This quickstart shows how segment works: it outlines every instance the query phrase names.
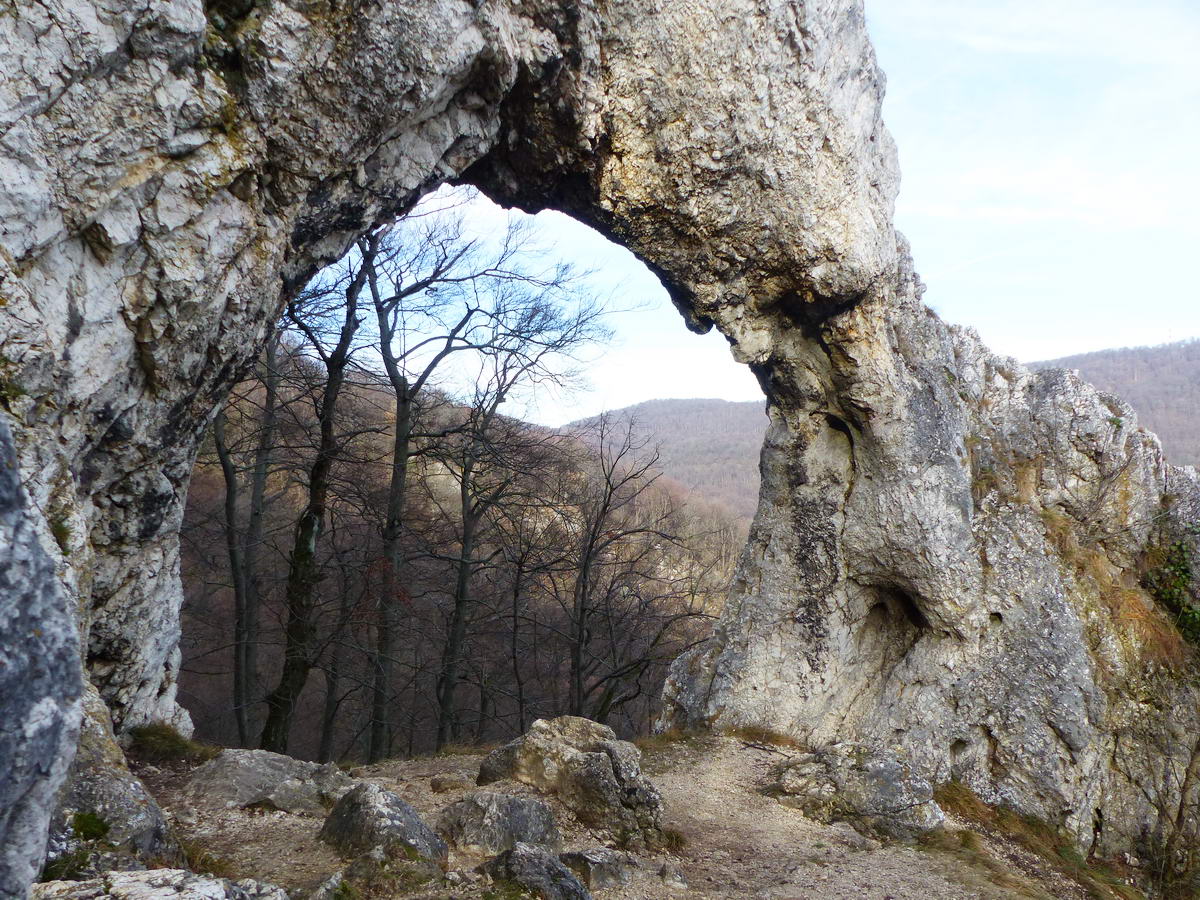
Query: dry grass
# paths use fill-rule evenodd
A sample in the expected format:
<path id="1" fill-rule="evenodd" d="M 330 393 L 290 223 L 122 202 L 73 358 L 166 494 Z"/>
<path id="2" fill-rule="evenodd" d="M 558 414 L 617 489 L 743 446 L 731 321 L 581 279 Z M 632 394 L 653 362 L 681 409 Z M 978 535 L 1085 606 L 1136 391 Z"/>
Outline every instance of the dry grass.
<path id="1" fill-rule="evenodd" d="M 1152 599 L 1141 589 L 1115 587 L 1101 594 L 1114 620 L 1134 634 L 1141 648 L 1142 658 L 1173 671 L 1179 671 L 1185 668 L 1193 661 L 1194 651 L 1175 626 Z"/>
<path id="2" fill-rule="evenodd" d="M 636 738 L 633 742 L 640 750 L 650 752 L 665 750 L 677 744 L 684 743 L 699 737 L 701 733 L 675 728 L 655 734 L 647 735 Z"/>
<path id="3" fill-rule="evenodd" d="M 172 727 L 163 723 L 155 723 L 130 729 L 131 742 L 129 748 L 129 755 L 140 762 L 159 763 L 182 761 L 199 763 L 210 760 L 219 754 L 223 748 L 197 742 L 185 737 Z"/>
<path id="4" fill-rule="evenodd" d="M 1028 898 L 1032 900 L 1052 900 L 1048 893 L 1028 880 L 1017 875 L 1004 864 L 986 851 L 978 834 L 968 829 L 957 830 L 944 829 L 924 834 L 919 843 L 919 847 L 951 854 L 966 863 L 983 871 L 989 882 L 1008 891 L 1012 896 Z"/>
<path id="5" fill-rule="evenodd" d="M 935 789 L 935 798 L 943 810 L 1016 844 L 1039 857 L 1063 874 L 1080 884 L 1096 900 L 1145 900 L 1143 893 L 1123 880 L 1121 873 L 1104 861 L 1084 859 L 1072 841 L 1046 822 L 1004 807 L 994 807 L 985 803 L 967 787 L 957 782 L 950 782 Z"/>
<path id="6" fill-rule="evenodd" d="M 186 863 L 186 868 L 195 873 L 224 878 L 235 879 L 241 877 L 237 872 L 233 863 L 221 856 L 215 854 L 194 840 L 181 840 L 180 844 Z M 169 867 L 175 864 L 171 861 L 166 861 L 165 865 Z"/>
<path id="7" fill-rule="evenodd" d="M 808 751 L 812 748 L 804 740 L 759 726 L 740 726 L 727 729 L 722 733 L 726 736 L 737 738 L 752 744 L 780 747 L 784 747 L 800 751 Z"/>
<path id="8" fill-rule="evenodd" d="M 1040 512 L 1040 516 L 1045 527 L 1048 540 L 1062 558 L 1067 561 L 1073 563 L 1077 560 L 1080 549 L 1073 525 L 1073 520 L 1064 513 L 1051 509 L 1045 509 Z"/>

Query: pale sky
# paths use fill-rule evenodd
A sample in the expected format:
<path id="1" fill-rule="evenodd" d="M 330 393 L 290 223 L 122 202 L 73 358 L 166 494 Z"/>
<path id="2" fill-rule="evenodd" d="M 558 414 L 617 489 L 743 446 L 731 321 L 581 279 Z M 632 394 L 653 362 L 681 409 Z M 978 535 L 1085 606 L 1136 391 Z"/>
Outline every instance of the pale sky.
<path id="1" fill-rule="evenodd" d="M 994 350 L 1028 361 L 1120 346 L 1164 343 L 1200 335 L 1200 291 L 1195 270 L 1200 253 L 1200 3 L 1195 0 L 1089 0 L 866 0 L 869 29 L 888 82 L 884 119 L 899 145 L 902 181 L 896 219 L 913 246 L 916 265 L 928 287 L 925 299 L 945 320 L 975 327 Z M 611 293 L 621 307 L 641 307 L 612 317 L 617 342 L 589 364 L 591 390 L 568 397 L 541 397 L 524 414 L 550 425 L 659 397 L 761 398 L 757 384 L 715 332 L 700 338 L 687 331 L 657 281 L 631 255 L 559 213 L 539 214 L 539 234 L 582 265 L 598 269 L 597 288 Z M 476 200 L 481 224 L 499 212 Z"/>

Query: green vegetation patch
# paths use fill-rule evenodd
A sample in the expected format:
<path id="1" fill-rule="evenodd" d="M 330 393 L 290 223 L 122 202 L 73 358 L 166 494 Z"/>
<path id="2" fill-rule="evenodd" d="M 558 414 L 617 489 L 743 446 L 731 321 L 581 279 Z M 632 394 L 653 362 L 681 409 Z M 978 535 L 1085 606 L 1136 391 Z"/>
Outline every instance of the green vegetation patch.
<path id="1" fill-rule="evenodd" d="M 89 841 L 101 840 L 107 836 L 110 830 L 109 824 L 93 812 L 80 811 L 74 814 L 71 821 L 72 830 L 76 836 L 82 840 Z"/>
<path id="2" fill-rule="evenodd" d="M 1190 546 L 1183 540 L 1173 542 L 1163 547 L 1152 548 L 1147 554 L 1148 568 L 1142 579 L 1143 586 L 1171 615 L 1181 634 L 1192 644 L 1200 645 L 1200 610 L 1193 603 L 1191 590 L 1194 580 L 1191 561 Z"/>
<path id="3" fill-rule="evenodd" d="M 143 762 L 157 763 L 178 761 L 199 762 L 210 760 L 221 752 L 221 748 L 197 742 L 185 737 L 172 727 L 164 723 L 154 723 L 130 729 L 131 744 L 128 751 L 132 757 Z"/>

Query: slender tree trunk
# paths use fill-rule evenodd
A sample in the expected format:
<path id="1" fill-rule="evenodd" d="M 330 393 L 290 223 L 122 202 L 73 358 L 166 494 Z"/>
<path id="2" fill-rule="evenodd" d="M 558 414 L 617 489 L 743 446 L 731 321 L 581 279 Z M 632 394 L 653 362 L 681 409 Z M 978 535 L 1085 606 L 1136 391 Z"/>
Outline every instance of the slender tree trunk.
<path id="1" fill-rule="evenodd" d="M 329 665 L 325 670 L 325 696 L 322 714 L 322 721 L 318 761 L 324 763 L 332 760 L 335 730 L 339 701 L 337 695 L 340 684 L 341 654 L 340 649 L 335 648 Z"/>
<path id="2" fill-rule="evenodd" d="M 245 646 L 243 654 L 245 674 L 245 697 L 247 704 L 256 704 L 258 692 L 258 653 L 262 588 L 261 576 L 258 570 L 258 555 L 263 542 L 267 485 L 274 446 L 279 378 L 277 359 L 279 338 L 276 334 L 269 342 L 266 349 L 263 380 L 265 393 L 251 479 L 248 521 L 243 543 L 243 566 L 245 573 Z"/>
<path id="3" fill-rule="evenodd" d="M 519 634 L 521 599 L 521 592 L 524 570 L 523 560 L 518 560 L 514 576 L 511 610 L 510 657 L 514 679 L 518 716 L 518 732 L 522 734 L 526 731 L 526 706 L 523 677 L 519 647 Z"/>
<path id="4" fill-rule="evenodd" d="M 435 748 L 439 750 L 447 743 L 456 721 L 456 708 L 455 703 L 462 649 L 465 642 L 468 605 L 470 601 L 470 582 L 476 522 L 471 507 L 469 471 L 464 471 L 461 492 L 463 515 L 461 554 L 458 564 L 451 619 L 443 652 L 438 688 L 439 713 Z"/>
<path id="5" fill-rule="evenodd" d="M 474 745 L 478 746 L 482 744 L 485 732 L 490 696 L 487 685 L 487 678 L 481 672 L 479 682 L 479 711 L 473 739 Z"/>
<path id="6" fill-rule="evenodd" d="M 213 437 L 225 484 L 224 529 L 234 594 L 233 687 L 233 702 L 239 745 L 246 746 L 249 740 L 247 721 L 247 679 L 245 654 L 246 644 L 246 577 L 237 526 L 238 481 L 237 472 L 227 447 L 225 435 L 225 417 L 223 409 L 213 420 Z"/>
<path id="7" fill-rule="evenodd" d="M 283 666 L 277 686 L 266 696 L 267 714 L 260 739 L 260 748 L 286 754 L 295 708 L 315 662 L 317 636 L 315 620 L 316 588 L 320 577 L 318 543 L 324 527 L 331 473 L 340 448 L 335 421 L 354 335 L 358 326 L 357 299 L 366 277 L 365 270 L 361 270 L 346 291 L 343 323 L 336 348 L 324 357 L 327 375 L 319 411 L 320 429 L 319 449 L 309 473 L 307 504 L 296 526 L 285 593 L 287 617 Z"/>
<path id="8" fill-rule="evenodd" d="M 392 727 L 390 714 L 391 690 L 395 636 L 399 626 L 400 574 L 402 559 L 401 539 L 411 435 L 411 404 L 405 393 L 398 392 L 395 410 L 396 419 L 386 520 L 383 534 L 384 582 L 379 604 L 379 617 L 373 669 L 371 726 L 369 734 L 368 761 L 376 762 L 384 758 L 390 745 Z"/>

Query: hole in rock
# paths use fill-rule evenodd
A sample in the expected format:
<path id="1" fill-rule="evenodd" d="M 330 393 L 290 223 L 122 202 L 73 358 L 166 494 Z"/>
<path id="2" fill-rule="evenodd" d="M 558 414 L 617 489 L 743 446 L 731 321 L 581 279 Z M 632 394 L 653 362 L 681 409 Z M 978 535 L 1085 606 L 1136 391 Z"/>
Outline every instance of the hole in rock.
<path id="1" fill-rule="evenodd" d="M 181 700 L 192 712 L 200 740 L 278 750 L 316 759 L 369 760 L 510 739 L 538 718 L 577 713 L 606 722 L 627 738 L 649 731 L 667 668 L 679 652 L 705 635 L 726 594 L 757 500 L 759 451 L 767 422 L 759 384 L 715 331 L 700 338 L 688 331 L 658 280 L 633 255 L 559 212 L 527 216 L 501 209 L 472 189 L 439 190 L 392 227 L 373 232 L 313 279 L 280 319 L 278 339 L 234 390 L 197 462 L 183 531 L 185 603 Z M 901 616 L 913 616 L 902 598 L 892 600 Z"/>

